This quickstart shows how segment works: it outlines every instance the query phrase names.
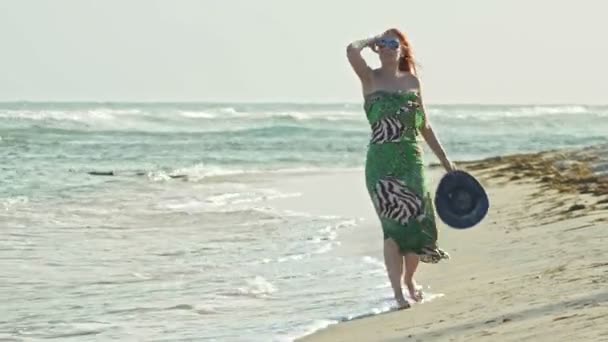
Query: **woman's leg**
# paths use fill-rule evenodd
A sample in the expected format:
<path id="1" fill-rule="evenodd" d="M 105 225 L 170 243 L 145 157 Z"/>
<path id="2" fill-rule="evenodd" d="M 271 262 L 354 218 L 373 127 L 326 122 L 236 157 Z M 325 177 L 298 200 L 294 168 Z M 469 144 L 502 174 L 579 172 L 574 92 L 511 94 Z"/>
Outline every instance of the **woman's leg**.
<path id="1" fill-rule="evenodd" d="M 394 292 L 394 296 L 399 308 L 408 308 L 409 304 L 405 299 L 403 295 L 401 284 L 403 265 L 403 257 L 396 242 L 390 238 L 384 239 L 384 259 L 389 279 Z"/>
<path id="2" fill-rule="evenodd" d="M 408 289 L 409 294 L 411 298 L 417 301 L 421 301 L 422 297 L 421 293 L 417 291 L 416 287 L 417 285 L 414 279 L 414 275 L 418 266 L 420 259 L 418 255 L 414 253 L 406 253 L 404 257 L 405 263 L 405 271 L 404 282 Z"/>

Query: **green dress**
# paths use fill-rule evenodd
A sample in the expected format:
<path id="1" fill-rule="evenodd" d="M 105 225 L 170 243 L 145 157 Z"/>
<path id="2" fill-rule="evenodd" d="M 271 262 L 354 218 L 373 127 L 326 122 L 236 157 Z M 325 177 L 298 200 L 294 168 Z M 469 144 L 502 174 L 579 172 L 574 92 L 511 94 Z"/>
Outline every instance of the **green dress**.
<path id="1" fill-rule="evenodd" d="M 376 91 L 366 96 L 364 106 L 367 118 L 371 128 L 371 136 L 367 153 L 365 171 L 367 189 L 381 223 L 385 239 L 392 238 L 398 245 L 402 253 L 412 252 L 419 255 L 422 262 L 435 263 L 450 256 L 437 247 L 438 231 L 436 226 L 433 202 L 427 188 L 424 172 L 420 131 L 425 123 L 425 116 L 418 93 L 413 91 L 407 92 Z"/>

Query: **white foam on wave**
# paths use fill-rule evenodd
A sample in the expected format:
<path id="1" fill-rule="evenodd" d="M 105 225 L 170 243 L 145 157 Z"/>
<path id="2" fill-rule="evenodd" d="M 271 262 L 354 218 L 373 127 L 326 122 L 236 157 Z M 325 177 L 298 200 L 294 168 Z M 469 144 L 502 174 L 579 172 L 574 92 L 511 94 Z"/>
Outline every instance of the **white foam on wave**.
<path id="1" fill-rule="evenodd" d="M 319 319 L 304 325 L 300 328 L 297 328 L 285 335 L 280 334 L 273 340 L 278 341 L 292 341 L 310 335 L 327 328 L 332 325 L 355 320 L 362 319 L 387 313 L 398 310 L 394 300 L 392 297 L 386 297 L 372 304 L 374 305 L 371 309 L 364 310 L 335 319 Z M 410 299 L 410 303 L 414 306 L 430 302 L 444 296 L 443 294 L 435 294 L 428 292 L 424 292 L 425 297 L 421 302 L 417 303 Z"/>
<path id="2" fill-rule="evenodd" d="M 313 252 L 313 254 L 324 254 L 329 252 L 333 249 L 334 245 L 339 245 L 340 243 L 338 242 L 336 243 L 328 243 L 323 245 Z"/>
<path id="3" fill-rule="evenodd" d="M 373 316 L 393 311 L 397 309 L 397 307 L 392 298 L 386 298 L 381 301 L 378 305 L 377 303 L 378 307 L 374 307 L 368 310 L 348 315 L 340 319 L 339 322 L 343 322 L 355 320 Z"/>
<path id="4" fill-rule="evenodd" d="M 279 334 L 274 337 L 272 341 L 281 342 L 292 342 L 303 337 L 310 335 L 316 332 L 338 323 L 338 320 L 315 320 L 304 326 L 300 328 L 290 332 L 286 334 Z"/>
<path id="5" fill-rule="evenodd" d="M 257 118 L 276 118 L 291 119 L 297 121 L 321 120 L 334 121 L 354 121 L 361 122 L 365 120 L 365 116 L 360 112 L 342 112 L 330 111 L 308 112 L 297 112 L 293 111 L 289 112 L 269 113 L 264 115 L 262 115 Z"/>
<path id="6" fill-rule="evenodd" d="M 340 216 L 332 215 L 321 215 L 321 216 L 304 212 L 289 210 L 284 210 L 283 212 L 284 216 L 289 217 L 313 218 L 316 218 L 324 220 L 334 220 L 341 219 L 341 217 Z"/>
<path id="7" fill-rule="evenodd" d="M 359 220 L 360 219 L 346 219 L 334 225 L 328 225 L 318 231 L 321 233 L 326 234 L 330 233 L 329 234 L 331 235 L 337 231 L 335 230 L 356 226 Z M 328 218 L 332 218 L 334 216 L 327 216 Z"/>
<path id="8" fill-rule="evenodd" d="M 289 193 L 283 192 L 270 188 L 256 188 L 239 185 L 230 185 L 227 189 L 217 191 L 214 187 L 214 192 L 209 194 L 199 194 L 167 199 L 162 201 L 157 204 L 157 208 L 174 211 L 192 213 L 197 212 L 220 213 L 225 213 L 249 211 L 251 213 L 267 214 L 274 217 L 280 217 L 289 216 L 289 214 L 284 214 L 276 209 L 258 206 L 257 204 L 268 201 L 278 199 L 298 197 L 302 195 L 301 193 Z"/>
<path id="9" fill-rule="evenodd" d="M 300 121 L 307 120 L 314 118 L 309 114 L 308 114 L 300 112 L 286 112 L 276 115 L 267 115 L 271 117 L 286 118 L 292 119 Z"/>
<path id="10" fill-rule="evenodd" d="M 522 106 L 502 107 L 498 106 L 488 107 L 484 106 L 474 107 L 467 106 L 444 108 L 432 107 L 428 109 L 430 114 L 435 116 L 467 119 L 472 118 L 480 118 L 481 120 L 499 117 L 532 117 L 546 115 L 573 114 L 593 114 L 603 116 L 608 116 L 608 110 L 604 108 L 596 108 L 583 105 L 532 105 L 528 106 Z M 219 118 L 226 119 L 235 118 L 251 120 L 286 119 L 291 119 L 295 121 L 323 120 L 332 121 L 365 121 L 363 110 L 358 107 L 348 110 L 341 110 L 322 108 L 302 111 L 294 110 L 262 110 L 256 109 L 249 111 L 238 111 L 231 107 L 192 112 L 180 112 L 184 116 L 207 118 Z"/>
<path id="11" fill-rule="evenodd" d="M 334 247 L 342 245 L 340 241 L 337 241 L 338 233 L 340 230 L 357 226 L 359 219 L 347 219 L 339 222 L 335 224 L 325 226 L 317 231 L 317 235 L 312 238 L 308 241 L 311 244 L 320 244 L 321 246 L 316 248 L 311 254 L 324 254 L 330 252 Z"/>
<path id="12" fill-rule="evenodd" d="M 100 120 L 109 120 L 115 117 L 110 113 L 102 111 L 70 111 L 48 110 L 35 111 L 31 110 L 6 110 L 4 111 L 0 111 L 0 118 L 17 119 L 23 119 L 37 121 L 51 120 L 60 121 L 90 122 L 94 122 Z"/>
<path id="13" fill-rule="evenodd" d="M 218 112 L 225 114 L 234 114 L 236 115 L 241 114 L 233 107 L 223 107 L 219 109 Z"/>
<path id="14" fill-rule="evenodd" d="M 218 115 L 216 114 L 199 111 L 181 111 L 177 114 L 183 117 L 190 118 L 194 118 L 213 119 L 218 117 Z"/>
<path id="15" fill-rule="evenodd" d="M 169 181 L 177 177 L 191 181 L 199 181 L 210 177 L 227 176 L 234 176 L 259 173 L 263 171 L 254 169 L 250 170 L 231 168 L 227 168 L 200 163 L 189 167 L 175 169 L 171 171 L 157 170 L 150 171 L 146 174 L 149 180 L 155 182 L 162 182 Z"/>
<path id="16" fill-rule="evenodd" d="M 189 211 L 193 209 L 204 209 L 204 202 L 194 199 L 190 199 L 188 200 L 175 200 L 166 202 L 161 204 L 162 208 L 178 211 Z"/>
<path id="17" fill-rule="evenodd" d="M 359 121 L 364 120 L 361 111 L 331 110 L 322 110 L 324 109 L 302 111 L 294 110 L 262 110 L 258 109 L 249 111 L 239 111 L 231 107 L 225 107 L 221 108 L 211 108 L 203 110 L 179 111 L 178 115 L 184 117 L 191 118 L 214 119 L 235 119 L 256 120 L 285 119 L 297 121 L 320 120 L 328 120 L 332 121 L 347 120 L 355 120 Z"/>
<path id="18" fill-rule="evenodd" d="M 367 264 L 371 266 L 371 271 L 370 269 L 369 274 L 377 274 L 384 273 L 385 271 L 385 266 L 384 262 L 377 258 L 376 258 L 369 256 L 364 256 L 362 259 L 363 263 Z"/>
<path id="19" fill-rule="evenodd" d="M 163 171 L 151 171 L 146 174 L 147 178 L 151 181 L 156 182 L 168 181 L 172 179 L 169 174 Z"/>
<path id="20" fill-rule="evenodd" d="M 520 115 L 529 116 L 541 115 L 546 114 L 574 114 L 589 113 L 587 107 L 583 106 L 534 106 L 530 107 L 523 107 L 518 110 L 513 110 L 504 113 L 507 115 L 511 115 L 516 116 Z"/>
<path id="21" fill-rule="evenodd" d="M 436 116 L 445 118 L 466 119 L 471 119 L 483 121 L 488 121 L 497 119 L 512 118 L 532 118 L 541 117 L 547 115 L 576 115 L 585 114 L 597 116 L 608 116 L 608 111 L 604 110 L 594 109 L 583 106 L 524 106 L 520 107 L 498 108 L 453 108 L 449 110 L 435 110 L 430 113 L 435 111 Z"/>
<path id="22" fill-rule="evenodd" d="M 174 176 L 181 175 L 187 176 L 189 180 L 201 180 L 209 177 L 220 176 L 225 176 L 240 175 L 255 172 L 255 170 L 248 170 L 232 168 L 223 168 L 223 167 L 207 165 L 202 163 L 199 163 L 189 167 L 181 168 L 176 169 L 169 173 L 169 174 Z"/>
<path id="23" fill-rule="evenodd" d="M 26 196 L 13 196 L 15 197 L 10 197 L 0 200 L 0 202 L 4 208 L 5 210 L 9 210 L 21 205 L 27 204 L 29 202 L 29 198 Z"/>
<path id="24" fill-rule="evenodd" d="M 279 216 L 287 216 L 271 208 L 266 208 L 254 206 L 254 204 L 277 199 L 299 197 L 302 193 L 286 193 L 270 188 L 242 188 L 243 191 L 237 192 L 232 189 L 212 194 L 191 196 L 168 199 L 163 201 L 158 204 L 158 208 L 181 212 L 203 212 L 226 213 L 245 210 L 261 212 Z"/>
<path id="25" fill-rule="evenodd" d="M 202 163 L 198 163 L 188 167 L 178 168 L 168 172 L 160 170 L 152 171 L 148 172 L 148 178 L 152 181 L 165 181 L 170 180 L 175 177 L 179 177 L 184 178 L 190 181 L 201 181 L 209 178 L 220 177 L 258 175 L 291 174 L 295 174 L 321 172 L 329 171 L 334 172 L 348 172 L 356 169 L 347 167 L 337 168 L 305 167 L 295 167 L 268 169 L 257 168 L 245 169 L 234 167 L 225 167 L 214 165 L 209 165 Z"/>
<path id="26" fill-rule="evenodd" d="M 124 108 L 114 108 L 116 109 L 108 108 L 96 108 L 85 111 L 85 113 L 101 116 L 105 116 L 113 118 L 119 116 L 139 115 L 145 113 L 141 109 L 131 108 L 130 109 Z"/>
<path id="27" fill-rule="evenodd" d="M 276 260 L 278 263 L 282 263 L 290 261 L 297 261 L 302 260 L 310 256 L 310 254 L 293 254 L 295 255 L 284 256 L 286 257 L 281 257 Z M 270 259 L 265 259 L 268 262 L 264 262 L 264 259 L 263 261 L 263 263 L 266 263 L 270 262 Z"/>
<path id="28" fill-rule="evenodd" d="M 398 310 L 397 305 L 393 297 L 387 297 L 374 304 L 377 306 L 371 308 L 371 309 L 359 312 L 342 317 L 339 321 L 342 322 L 350 321 L 364 318 L 378 315 Z M 429 303 L 437 299 L 446 296 L 441 293 L 433 293 L 427 290 L 425 291 L 421 285 L 417 285 L 417 289 L 423 291 L 423 299 L 419 302 L 417 302 L 406 293 L 405 296 L 409 303 L 413 306 L 421 305 L 427 303 Z M 386 288 L 390 288 L 389 283 Z"/>
<path id="29" fill-rule="evenodd" d="M 50 109 L 32 110 L 34 109 L 14 110 L 0 110 L 0 119 L 7 119 L 18 121 L 30 122 L 37 126 L 59 127 L 64 129 L 94 131 L 112 130 L 127 131 L 138 131 L 161 132 L 171 131 L 175 126 L 164 122 L 158 123 L 156 119 L 150 122 L 149 118 L 154 115 L 144 110 L 135 108 L 115 108 L 91 107 L 93 108 Z"/>
<path id="30" fill-rule="evenodd" d="M 246 286 L 237 288 L 238 293 L 245 296 L 252 296 L 258 298 L 264 298 L 274 293 L 278 290 L 275 285 L 270 282 L 262 276 L 256 276 L 252 279 L 246 279 Z"/>
<path id="31" fill-rule="evenodd" d="M 38 121 L 47 120 L 66 121 L 89 122 L 95 122 L 99 120 L 107 121 L 115 119 L 119 116 L 132 115 L 137 115 L 143 112 L 139 109 L 120 109 L 98 108 L 90 108 L 92 109 L 64 110 L 0 110 L 0 118 L 17 119 L 22 119 Z"/>
<path id="32" fill-rule="evenodd" d="M 273 262 L 282 263 L 293 261 L 297 261 L 308 260 L 315 257 L 332 251 L 334 247 L 341 245 L 341 242 L 337 240 L 338 231 L 342 229 L 357 226 L 358 220 L 354 219 L 342 219 L 336 216 L 325 216 L 321 217 L 305 213 L 291 212 L 289 215 L 293 217 L 323 219 L 334 221 L 338 219 L 337 223 L 327 225 L 322 228 L 317 230 L 317 232 L 314 236 L 306 238 L 306 244 L 299 246 L 294 250 L 287 251 L 287 254 L 274 259 L 266 258 L 252 263 L 255 264 L 268 264 Z M 286 217 L 287 215 L 281 211 L 281 216 Z"/>
<path id="33" fill-rule="evenodd" d="M 205 199 L 206 202 L 212 205 L 219 206 L 248 203 L 253 203 L 270 200 L 277 199 L 298 197 L 302 195 L 301 193 L 285 193 L 272 189 L 253 189 L 252 191 L 246 192 L 229 192 L 210 196 Z"/>

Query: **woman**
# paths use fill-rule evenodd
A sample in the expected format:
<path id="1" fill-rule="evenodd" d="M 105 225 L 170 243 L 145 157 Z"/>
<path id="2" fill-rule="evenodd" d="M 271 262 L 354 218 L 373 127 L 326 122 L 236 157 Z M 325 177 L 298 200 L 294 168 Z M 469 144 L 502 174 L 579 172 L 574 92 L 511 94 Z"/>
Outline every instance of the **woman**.
<path id="1" fill-rule="evenodd" d="M 423 168 L 422 147 L 420 141 L 422 136 L 447 171 L 455 170 L 455 166 L 447 157 L 430 124 L 422 99 L 420 82 L 417 76 L 411 45 L 404 34 L 396 29 L 390 29 L 380 36 L 353 42 L 347 46 L 348 60 L 361 82 L 364 96 L 364 107 L 371 129 L 371 139 L 368 148 L 365 171 L 367 188 L 381 223 L 384 236 L 384 258 L 389 279 L 399 308 L 409 308 L 410 304 L 403 296 L 401 281 L 405 283 L 411 298 L 419 302 L 423 295 L 417 290 L 414 275 L 419 262 L 436 263 L 450 256 L 437 247 L 438 232 L 435 222 L 435 214 L 431 198 L 426 186 Z M 372 70 L 361 55 L 363 48 L 370 48 L 379 55 L 381 67 Z"/>

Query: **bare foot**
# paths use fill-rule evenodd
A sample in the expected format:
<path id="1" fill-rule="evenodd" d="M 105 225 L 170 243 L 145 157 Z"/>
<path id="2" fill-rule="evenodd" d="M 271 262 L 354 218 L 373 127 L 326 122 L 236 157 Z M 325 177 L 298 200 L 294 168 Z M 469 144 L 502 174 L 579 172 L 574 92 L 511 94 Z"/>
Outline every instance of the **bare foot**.
<path id="1" fill-rule="evenodd" d="M 397 309 L 400 310 L 405 309 L 409 309 L 411 305 L 409 303 L 405 298 L 401 297 L 400 298 L 396 298 L 397 304 Z"/>
<path id="2" fill-rule="evenodd" d="M 405 285 L 407 286 L 410 297 L 417 302 L 419 302 L 423 299 L 423 295 L 421 290 L 417 289 L 417 285 L 415 281 L 413 279 L 409 281 L 405 281 Z"/>

